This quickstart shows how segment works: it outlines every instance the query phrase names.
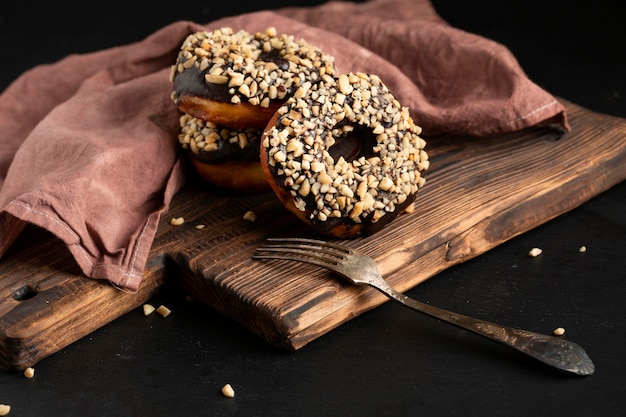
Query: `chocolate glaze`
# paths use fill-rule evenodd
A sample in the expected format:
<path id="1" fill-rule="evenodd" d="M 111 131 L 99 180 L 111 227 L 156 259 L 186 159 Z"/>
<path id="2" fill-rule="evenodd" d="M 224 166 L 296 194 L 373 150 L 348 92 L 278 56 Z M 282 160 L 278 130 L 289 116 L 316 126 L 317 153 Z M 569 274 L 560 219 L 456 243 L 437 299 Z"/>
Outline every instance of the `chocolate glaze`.
<path id="1" fill-rule="evenodd" d="M 181 96 L 184 95 L 196 96 L 223 103 L 230 103 L 232 95 L 229 91 L 228 84 L 210 84 L 205 81 L 205 75 L 207 71 L 201 71 L 197 66 L 192 66 L 182 72 L 176 74 L 173 83 L 173 88 L 177 95 Z M 259 57 L 259 61 L 275 63 L 283 72 L 289 70 L 289 62 L 281 57 L 278 50 L 272 49 L 271 51 L 262 53 Z M 226 64 L 223 69 L 228 69 L 233 64 Z M 289 90 L 289 95 L 293 92 Z"/>
<path id="2" fill-rule="evenodd" d="M 416 194 L 409 196 L 403 204 L 396 206 L 394 212 L 388 212 L 376 222 L 372 224 L 373 212 L 358 223 L 347 217 L 340 218 L 330 217 L 323 221 L 312 215 L 308 220 L 313 228 L 323 235 L 330 236 L 353 238 L 371 235 L 381 230 L 409 206 L 415 200 Z M 376 138 L 370 129 L 356 124 L 353 131 L 342 137 L 335 138 L 335 144 L 327 150 L 335 161 L 342 155 L 346 161 L 352 161 L 361 157 L 368 158 L 376 154 L 372 149 L 376 144 Z M 276 174 L 277 167 L 269 168 L 274 174 L 274 181 L 288 193 L 290 188 L 285 185 L 285 177 Z M 309 194 L 304 200 L 307 212 L 311 212 L 317 205 L 314 194 Z M 282 150 L 287 153 L 285 147 L 281 146 Z M 381 196 L 387 193 L 380 191 Z"/>
<path id="3" fill-rule="evenodd" d="M 249 142 L 247 146 L 242 149 L 238 143 L 231 143 L 228 141 L 222 140 L 218 141 L 218 150 L 209 152 L 202 150 L 197 154 L 190 152 L 192 156 L 202 162 L 210 164 L 217 164 L 231 161 L 240 162 L 258 162 L 260 159 L 259 139 L 257 138 Z"/>
<path id="4" fill-rule="evenodd" d="M 259 56 L 258 60 L 264 62 L 272 62 L 276 64 L 280 70 L 285 71 L 289 70 L 289 62 L 285 59 L 281 57 L 279 50 L 275 49 L 270 49 L 272 50 L 266 52 L 262 52 Z"/>
<path id="5" fill-rule="evenodd" d="M 411 204 L 416 200 L 416 194 L 411 194 L 406 201 L 400 205 L 396 205 L 394 212 L 388 212 L 375 223 L 370 222 L 374 214 L 371 214 L 357 223 L 346 217 L 342 218 L 330 217 L 325 221 L 321 221 L 315 217 L 309 219 L 313 228 L 323 235 L 332 236 L 343 238 L 355 238 L 363 236 L 368 236 L 376 233 L 382 229 L 391 222 Z"/>
<path id="6" fill-rule="evenodd" d="M 184 95 L 196 96 L 215 101 L 226 103 L 230 102 L 231 96 L 228 92 L 229 88 L 227 84 L 219 85 L 206 83 L 204 76 L 206 74 L 198 68 L 192 67 L 180 73 L 175 76 L 173 84 L 173 88 L 177 95 L 181 96 Z"/>

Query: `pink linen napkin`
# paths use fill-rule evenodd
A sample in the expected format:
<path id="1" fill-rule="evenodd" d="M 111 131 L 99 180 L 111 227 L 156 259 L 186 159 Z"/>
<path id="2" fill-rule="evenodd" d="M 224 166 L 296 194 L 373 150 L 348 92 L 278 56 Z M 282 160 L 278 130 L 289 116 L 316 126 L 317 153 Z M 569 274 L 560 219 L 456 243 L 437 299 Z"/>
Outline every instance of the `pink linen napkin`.
<path id="1" fill-rule="evenodd" d="M 170 66 L 174 61 L 180 45 L 188 33 L 228 26 L 253 32 L 273 26 L 279 31 L 303 38 L 334 56 L 339 72 L 358 71 L 377 73 L 405 106 L 409 106 L 416 123 L 424 128 L 425 138 L 446 134 L 488 136 L 546 123 L 563 131 L 569 129 L 564 109 L 556 99 L 529 80 L 507 48 L 484 38 L 452 28 L 440 19 L 426 0 L 374 0 L 363 3 L 330 2 L 321 6 L 257 12 L 221 19 L 205 24 L 179 21 L 165 27 L 140 42 L 82 55 L 73 55 L 53 64 L 38 66 L 20 76 L 0 96 L 0 259 L 28 223 L 43 227 L 64 241 L 86 277 L 105 280 L 124 290 L 137 291 L 161 216 L 167 211 L 172 198 L 185 182 L 176 138 L 179 113 L 171 100 Z"/>
<path id="2" fill-rule="evenodd" d="M 540 124 L 568 131 L 569 127 L 564 109 L 557 100 L 530 80 L 509 50 L 502 45 L 490 40 L 452 27 L 439 17 L 429 1 L 423 0 L 371 0 L 363 4 L 344 2 L 331 2 L 317 7 L 314 12 L 305 8 L 290 8 L 282 10 L 283 14 L 311 25 L 335 32 L 367 48 L 395 65 L 415 84 L 416 90 L 405 101 L 412 111 L 412 115 L 424 129 L 427 136 L 443 134 L 467 134 L 482 136 L 504 133 Z"/>

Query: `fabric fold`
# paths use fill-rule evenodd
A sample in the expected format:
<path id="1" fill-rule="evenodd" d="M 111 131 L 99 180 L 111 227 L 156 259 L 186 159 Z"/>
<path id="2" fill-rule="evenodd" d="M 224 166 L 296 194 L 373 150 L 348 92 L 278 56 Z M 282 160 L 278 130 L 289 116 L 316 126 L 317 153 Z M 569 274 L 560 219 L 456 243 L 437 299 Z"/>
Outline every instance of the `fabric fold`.
<path id="1" fill-rule="evenodd" d="M 454 28 L 441 19 L 428 1 L 400 0 L 372 0 L 362 5 L 348 2 L 329 2 L 312 10 L 308 8 L 285 8 L 280 13 L 310 25 L 332 31 L 365 47 L 393 64 L 414 83 L 419 93 L 405 100 L 417 123 L 424 127 L 425 135 L 432 136 L 447 134 L 490 136 L 541 124 L 568 132 L 569 126 L 564 108 L 552 95 L 541 88 L 528 78 L 512 53 L 504 46 L 489 39 Z"/>
<path id="2" fill-rule="evenodd" d="M 409 107 L 417 124 L 423 127 L 425 138 L 449 134 L 483 136 L 499 134 L 543 124 L 569 130 L 564 109 L 555 98 L 528 79 L 511 53 L 499 43 L 455 29 L 439 18 L 427 0 L 374 0 L 363 3 L 331 2 L 312 8 L 287 8 L 276 11 L 262 11 L 230 17 L 203 24 L 185 21 L 174 22 L 138 42 L 82 55 L 71 55 L 53 64 L 41 65 L 26 72 L 0 94 L 0 259 L 28 223 L 41 227 L 63 240 L 86 277 L 107 280 L 119 288 L 131 291 L 138 290 L 161 216 L 169 209 L 172 198 L 186 183 L 177 140 L 179 113 L 171 99 L 170 68 L 185 37 L 192 32 L 228 26 L 253 32 L 273 26 L 280 32 L 303 38 L 335 57 L 339 72 L 361 71 L 378 74 L 404 105 Z"/>
<path id="3" fill-rule="evenodd" d="M 191 31 L 200 30 L 201 26 L 186 22 L 176 22 L 138 43 L 90 54 L 71 56 L 55 64 L 38 67 L 26 73 L 10 86 L 0 99 L 0 108 L 11 108 L 17 99 L 30 103 L 16 111 L 0 112 L 0 123 L 3 127 L 1 141 L 16 148 L 0 192 L 0 256 L 11 245 L 26 224 L 30 223 L 48 230 L 65 243 L 86 276 L 96 279 L 104 279 L 119 287 L 133 291 L 138 288 L 161 214 L 168 209 L 169 201 L 184 183 L 175 140 L 179 114 L 170 98 L 169 68 L 184 37 Z M 22 143 L 13 145 L 18 137 Z"/>

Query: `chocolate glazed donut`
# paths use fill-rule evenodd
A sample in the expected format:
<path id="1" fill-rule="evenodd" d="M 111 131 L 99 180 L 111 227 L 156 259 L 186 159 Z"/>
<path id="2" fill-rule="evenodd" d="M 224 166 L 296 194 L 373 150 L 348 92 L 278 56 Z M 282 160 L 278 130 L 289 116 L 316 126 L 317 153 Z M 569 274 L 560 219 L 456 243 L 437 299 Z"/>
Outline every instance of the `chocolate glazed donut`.
<path id="1" fill-rule="evenodd" d="M 230 28 L 223 28 L 210 32 L 199 32 L 189 35 L 182 44 L 176 61 L 172 68 L 170 78 L 173 83 L 172 99 L 183 113 L 179 141 L 188 154 L 192 166 L 202 179 L 219 186 L 246 192 L 270 191 L 259 163 L 259 137 L 270 118 L 301 84 L 309 80 L 317 82 L 322 76 L 334 74 L 334 59 L 303 40 L 296 41 L 292 36 L 284 35 L 278 36 L 274 28 L 269 28 L 263 33 L 251 34 L 243 30 L 235 32 Z"/>
<path id="2" fill-rule="evenodd" d="M 211 32 L 199 32 L 189 35 L 181 46 L 176 62 L 172 67 L 171 79 L 174 87 L 172 98 L 181 111 L 205 120 L 235 128 L 264 128 L 271 117 L 300 84 L 307 80 L 317 81 L 324 74 L 334 74 L 334 59 L 303 40 L 294 40 L 293 36 L 283 34 L 278 36 L 274 28 L 269 28 L 263 33 L 250 34 L 244 31 L 233 32 L 231 28 L 224 28 Z"/>
<path id="3" fill-rule="evenodd" d="M 426 183 L 422 174 L 429 166 L 428 156 L 424 149 L 426 144 L 420 136 L 421 128 L 414 123 L 407 108 L 403 107 L 376 74 L 350 73 L 336 77 L 324 76 L 319 83 L 305 82 L 276 113 L 266 127 L 261 142 L 261 164 L 269 184 L 286 208 L 323 235 L 340 238 L 349 238 L 376 233 L 414 202 L 417 191 Z"/>
<path id="4" fill-rule="evenodd" d="M 183 113 L 180 119 L 181 130 L 178 136 L 179 143 L 186 152 L 190 163 L 199 176 L 205 181 L 222 187 L 245 192 L 266 192 L 271 190 L 266 181 L 259 162 L 259 149 L 261 130 L 252 128 L 246 129 L 236 129 L 218 125 Z"/>

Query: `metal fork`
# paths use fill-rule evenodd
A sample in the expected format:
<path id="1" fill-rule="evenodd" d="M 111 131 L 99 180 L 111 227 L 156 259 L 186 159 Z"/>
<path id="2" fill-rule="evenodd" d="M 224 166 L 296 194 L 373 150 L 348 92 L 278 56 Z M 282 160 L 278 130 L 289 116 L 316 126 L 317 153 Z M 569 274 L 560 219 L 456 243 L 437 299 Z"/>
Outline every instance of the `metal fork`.
<path id="1" fill-rule="evenodd" d="M 379 272 L 374 259 L 351 248 L 335 243 L 303 238 L 270 238 L 267 246 L 257 247 L 253 259 L 275 259 L 299 261 L 323 267 L 333 271 L 357 285 L 368 285 L 378 290 L 390 298 L 410 308 L 515 349 L 531 357 L 560 370 L 584 376 L 594 374 L 595 366 L 583 348 L 560 337 L 549 336 L 485 321 L 448 311 L 413 299 L 397 291 L 385 281 Z"/>

